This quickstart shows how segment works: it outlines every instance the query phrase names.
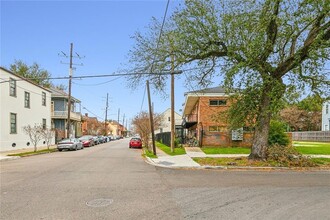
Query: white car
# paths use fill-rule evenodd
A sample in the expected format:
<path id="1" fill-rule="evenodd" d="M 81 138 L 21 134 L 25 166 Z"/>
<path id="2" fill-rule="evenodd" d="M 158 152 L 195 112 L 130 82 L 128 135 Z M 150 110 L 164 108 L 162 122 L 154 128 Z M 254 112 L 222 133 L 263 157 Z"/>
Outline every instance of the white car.
<path id="1" fill-rule="evenodd" d="M 57 145 L 58 152 L 59 151 L 61 151 L 65 149 L 68 150 L 74 150 L 83 149 L 82 141 L 81 143 L 80 140 L 76 138 L 71 138 L 69 139 L 64 139 L 60 141 Z"/>

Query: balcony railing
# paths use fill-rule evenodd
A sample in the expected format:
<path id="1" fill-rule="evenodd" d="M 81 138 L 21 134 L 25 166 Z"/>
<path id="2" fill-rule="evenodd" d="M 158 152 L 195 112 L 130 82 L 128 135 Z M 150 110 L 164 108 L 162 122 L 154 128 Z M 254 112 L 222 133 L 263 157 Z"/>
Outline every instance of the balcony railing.
<path id="1" fill-rule="evenodd" d="M 51 117 L 55 119 L 67 119 L 68 117 L 68 112 L 66 111 L 52 111 L 52 113 Z M 79 113 L 74 112 L 70 112 L 70 119 L 73 120 L 77 121 L 81 121 L 81 114 Z"/>
<path id="2" fill-rule="evenodd" d="M 186 115 L 185 120 L 187 122 L 197 122 L 198 116 L 197 114 L 189 114 L 191 115 Z"/>

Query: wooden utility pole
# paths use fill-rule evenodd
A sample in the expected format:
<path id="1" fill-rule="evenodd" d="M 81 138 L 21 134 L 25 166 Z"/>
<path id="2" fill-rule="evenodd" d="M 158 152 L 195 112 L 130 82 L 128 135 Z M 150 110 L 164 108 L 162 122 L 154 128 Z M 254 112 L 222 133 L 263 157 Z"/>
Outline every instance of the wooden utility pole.
<path id="1" fill-rule="evenodd" d="M 108 92 L 107 95 L 106 105 L 105 118 L 105 135 L 109 135 L 107 133 L 107 119 L 108 105 Z"/>
<path id="2" fill-rule="evenodd" d="M 67 138 L 70 138 L 70 133 L 71 121 L 70 117 L 71 107 L 71 92 L 72 76 L 72 59 L 73 55 L 72 57 L 73 47 L 73 43 L 71 43 L 70 46 L 70 55 L 69 78 L 69 86 L 68 103 L 67 126 Z"/>
<path id="3" fill-rule="evenodd" d="M 120 120 L 119 122 L 120 116 L 120 107 L 118 110 L 118 119 L 117 123 L 118 121 L 117 131 L 117 135 L 119 135 L 119 130 Z"/>
<path id="4" fill-rule="evenodd" d="M 125 113 L 123 116 L 123 121 L 122 128 L 123 126 L 122 133 L 123 138 L 125 134 L 124 135 L 125 123 Z"/>
<path id="5" fill-rule="evenodd" d="M 150 120 L 149 118 L 150 123 L 151 133 L 152 140 L 153 154 L 156 155 L 155 136 L 154 138 L 154 127 L 153 114 L 151 102 L 150 93 L 149 85 L 149 81 L 148 80 L 146 81 L 147 87 L 148 98 L 149 110 L 149 114 Z"/>
<path id="6" fill-rule="evenodd" d="M 174 152 L 175 144 L 175 114 L 174 91 L 174 78 L 175 80 L 174 73 L 174 55 L 171 55 L 171 150 L 172 154 Z"/>

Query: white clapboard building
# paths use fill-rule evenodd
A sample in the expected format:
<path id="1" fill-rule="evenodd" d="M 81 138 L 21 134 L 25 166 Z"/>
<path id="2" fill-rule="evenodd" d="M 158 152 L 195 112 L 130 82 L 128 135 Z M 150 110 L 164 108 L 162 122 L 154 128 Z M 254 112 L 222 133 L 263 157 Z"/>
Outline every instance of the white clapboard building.
<path id="1" fill-rule="evenodd" d="M 45 128 L 51 128 L 51 92 L 47 89 L 40 86 L 4 68 L 0 67 L 0 151 L 6 151 L 18 149 L 33 148 L 33 145 L 28 135 L 23 131 L 23 127 L 29 125 L 33 127 L 35 125 L 41 125 Z M 45 146 L 44 140 L 42 138 L 37 145 L 36 147 Z"/>

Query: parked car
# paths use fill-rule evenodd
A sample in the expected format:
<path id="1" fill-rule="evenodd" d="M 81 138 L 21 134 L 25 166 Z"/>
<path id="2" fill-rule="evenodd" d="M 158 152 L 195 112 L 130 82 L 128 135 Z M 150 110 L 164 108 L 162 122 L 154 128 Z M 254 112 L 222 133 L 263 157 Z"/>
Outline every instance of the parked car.
<path id="1" fill-rule="evenodd" d="M 97 145 L 100 143 L 99 140 L 97 136 L 93 136 L 94 144 Z"/>
<path id="2" fill-rule="evenodd" d="M 99 142 L 100 143 L 105 143 L 104 137 L 103 136 L 99 136 L 97 137 Z"/>
<path id="3" fill-rule="evenodd" d="M 129 144 L 129 148 L 142 148 L 142 140 L 139 138 L 131 138 Z"/>
<path id="4" fill-rule="evenodd" d="M 113 135 L 109 135 L 109 137 L 108 135 L 109 141 L 113 141 L 114 140 L 114 136 Z"/>
<path id="5" fill-rule="evenodd" d="M 65 149 L 70 150 L 74 150 L 83 149 L 83 146 L 79 139 L 75 138 L 72 138 L 68 139 L 64 139 L 60 141 L 57 145 L 58 152 L 59 151 L 61 151 Z"/>
<path id="6" fill-rule="evenodd" d="M 95 145 L 94 141 L 93 136 L 89 135 L 85 135 L 79 138 L 79 139 L 82 143 L 83 147 L 90 147 Z"/>

